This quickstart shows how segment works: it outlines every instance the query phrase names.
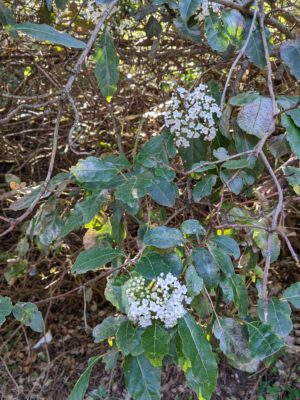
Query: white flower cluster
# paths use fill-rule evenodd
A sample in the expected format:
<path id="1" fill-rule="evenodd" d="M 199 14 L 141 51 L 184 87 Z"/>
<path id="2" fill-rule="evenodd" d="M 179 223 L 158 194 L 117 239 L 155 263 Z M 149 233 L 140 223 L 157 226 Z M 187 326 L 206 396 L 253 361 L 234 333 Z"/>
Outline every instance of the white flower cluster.
<path id="1" fill-rule="evenodd" d="M 175 142 L 176 146 L 186 148 L 190 146 L 189 139 L 204 137 L 204 140 L 211 141 L 215 138 L 217 131 L 215 125 L 214 116 L 220 117 L 221 113 L 220 109 L 215 100 L 212 96 L 208 94 L 208 86 L 204 84 L 201 84 L 191 92 L 188 91 L 182 87 L 178 87 L 175 93 L 172 95 L 170 108 L 165 115 L 165 124 L 176 137 Z"/>
<path id="2" fill-rule="evenodd" d="M 153 280 L 147 286 L 144 277 L 137 277 L 131 278 L 128 282 L 126 292 L 129 304 L 128 312 L 127 314 L 129 319 L 143 327 L 151 326 L 153 320 L 160 320 L 166 328 L 170 328 L 176 325 L 178 319 L 182 317 L 186 312 L 183 304 L 191 304 L 191 299 L 186 295 L 187 291 L 186 286 L 180 283 L 176 277 L 169 273 L 165 276 L 162 272 L 160 276 Z"/>
<path id="3" fill-rule="evenodd" d="M 210 9 L 215 13 L 216 13 L 220 10 L 221 6 L 220 4 L 215 3 L 208 0 L 203 0 L 202 3 L 201 7 L 201 11 L 199 15 L 199 20 L 201 21 L 205 19 L 206 17 L 210 15 L 210 13 L 209 9 Z"/>

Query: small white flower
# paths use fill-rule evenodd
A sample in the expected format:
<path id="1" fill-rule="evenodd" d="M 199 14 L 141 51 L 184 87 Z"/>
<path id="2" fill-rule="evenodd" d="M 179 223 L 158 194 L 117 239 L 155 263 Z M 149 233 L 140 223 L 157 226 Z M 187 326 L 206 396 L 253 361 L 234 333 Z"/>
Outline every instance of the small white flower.
<path id="1" fill-rule="evenodd" d="M 165 114 L 165 124 L 176 137 L 175 142 L 175 146 L 186 148 L 190 145 L 189 140 L 202 137 L 208 141 L 212 141 L 216 137 L 215 119 L 220 117 L 222 113 L 214 98 L 208 93 L 208 85 L 201 84 L 191 92 L 181 87 L 178 87 L 175 94 L 173 94 L 169 103 L 169 109 Z"/>
<path id="2" fill-rule="evenodd" d="M 175 326 L 179 318 L 181 318 L 186 312 L 183 304 L 189 304 L 191 300 L 186 295 L 187 290 L 185 285 L 181 284 L 175 276 L 170 273 L 166 275 L 162 273 L 156 279 L 152 280 L 151 285 L 146 286 L 145 280 L 136 277 L 129 280 L 128 287 L 132 289 L 125 291 L 130 293 L 128 315 L 129 319 L 137 323 L 142 327 L 146 327 L 151 325 L 153 320 L 159 320 L 168 328 Z"/>

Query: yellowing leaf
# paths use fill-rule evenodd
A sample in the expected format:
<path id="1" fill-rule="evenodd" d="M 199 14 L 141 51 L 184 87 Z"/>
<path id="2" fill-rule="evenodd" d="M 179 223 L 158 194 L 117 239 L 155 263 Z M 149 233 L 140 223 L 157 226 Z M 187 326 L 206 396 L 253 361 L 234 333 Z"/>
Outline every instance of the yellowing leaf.
<path id="1" fill-rule="evenodd" d="M 217 229 L 217 235 L 220 236 L 226 235 L 229 236 L 233 234 L 234 232 L 235 231 L 231 228 L 227 228 L 229 229 L 223 229 L 225 230 L 219 229 Z"/>

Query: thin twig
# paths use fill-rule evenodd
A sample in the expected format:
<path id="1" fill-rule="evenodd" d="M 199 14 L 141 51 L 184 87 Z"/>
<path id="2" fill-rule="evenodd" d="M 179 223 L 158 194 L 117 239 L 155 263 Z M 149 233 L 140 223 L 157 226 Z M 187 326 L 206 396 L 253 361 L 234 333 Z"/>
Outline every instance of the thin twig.
<path id="1" fill-rule="evenodd" d="M 118 149 L 121 154 L 124 154 L 124 147 L 122 141 L 122 136 L 121 125 L 119 121 L 114 112 L 113 107 L 111 103 L 108 103 L 108 106 L 109 110 L 112 120 L 116 137 L 117 141 Z"/>
<path id="2" fill-rule="evenodd" d="M 0 355 L 0 359 L 4 366 L 5 370 L 6 370 L 8 375 L 9 375 L 9 377 L 13 383 L 16 387 L 18 396 L 19 396 L 19 387 L 16 381 L 12 375 L 4 359 Z"/>
<path id="3" fill-rule="evenodd" d="M 83 310 L 83 314 L 84 326 L 86 334 L 88 334 L 90 329 L 87 322 L 87 303 L 86 294 L 86 290 L 85 286 L 82 286 L 83 294 L 83 301 L 84 305 Z"/>
<path id="4" fill-rule="evenodd" d="M 58 142 L 58 138 L 60 123 L 62 112 L 62 107 L 60 107 L 57 114 L 55 128 L 54 127 L 53 140 L 52 151 L 47 174 L 42 189 L 39 194 L 31 204 L 29 208 L 19 217 L 15 219 L 10 222 L 10 227 L 0 234 L 0 237 L 3 237 L 14 229 L 18 225 L 26 219 L 32 212 L 35 208 L 39 201 L 47 190 L 48 185 L 50 181 L 54 167 L 54 163 L 56 155 Z"/>
<path id="5" fill-rule="evenodd" d="M 267 83 L 269 92 L 272 102 L 273 119 L 274 119 L 279 112 L 276 101 L 274 91 L 272 79 L 272 66 L 271 66 L 269 50 L 266 36 L 265 27 L 265 19 L 264 4 L 264 0 L 260 0 L 260 8 L 259 21 L 262 40 L 265 58 L 266 61 L 268 74 L 267 79 Z"/>
<path id="6" fill-rule="evenodd" d="M 104 24 L 106 20 L 111 14 L 114 8 L 118 1 L 119 0 L 113 0 L 107 7 L 100 18 L 95 27 L 90 37 L 86 46 L 82 52 L 73 69 L 73 73 L 70 76 L 66 84 L 63 89 L 64 93 L 70 93 L 74 83 L 75 79 L 80 71 L 83 64 L 95 41 L 99 32 Z"/>
<path id="7" fill-rule="evenodd" d="M 243 55 L 248 45 L 255 25 L 257 16 L 258 9 L 257 4 L 257 0 L 255 0 L 254 7 L 254 12 L 249 30 L 248 34 L 243 46 L 242 47 L 232 65 L 230 69 L 226 80 L 221 99 L 220 107 L 223 112 L 227 89 L 233 72 L 240 59 Z"/>
<path id="8" fill-rule="evenodd" d="M 28 110 L 35 109 L 44 108 L 55 102 L 57 102 L 57 99 L 52 99 L 45 102 L 44 103 L 32 104 L 22 103 L 17 106 L 16 108 L 11 111 L 2 119 L 0 119 L 0 125 L 7 124 L 5 123 L 9 122 L 12 117 L 20 111 L 23 110 Z"/>
<path id="9" fill-rule="evenodd" d="M 254 11 L 249 8 L 248 8 L 242 4 L 229 0 L 212 0 L 213 4 L 214 3 L 220 4 L 232 9 L 235 9 L 243 13 L 248 15 L 253 16 L 254 12 Z M 266 23 L 267 23 L 274 27 L 275 27 L 281 32 L 285 34 L 288 38 L 295 39 L 296 37 L 287 26 L 279 22 L 276 18 L 270 17 L 265 17 Z M 258 13 L 258 18 L 260 14 L 261 13 Z"/>
<path id="10" fill-rule="evenodd" d="M 70 130 L 75 129 L 75 125 L 78 124 L 78 115 L 75 111 L 77 109 L 74 102 L 72 104 L 70 93 L 72 89 L 75 79 L 80 71 L 83 64 L 96 39 L 98 34 L 107 18 L 111 15 L 115 5 L 117 4 L 117 0 L 115 0 L 109 4 L 96 25 L 85 48 L 82 52 L 73 69 L 73 72 L 70 76 L 66 84 L 61 91 L 61 98 L 62 102 L 66 98 L 70 103 L 75 113 L 75 123 Z M 62 110 L 62 104 L 59 108 L 56 119 L 56 123 L 54 131 L 52 151 L 47 176 L 43 184 L 43 188 L 40 193 L 32 203 L 30 207 L 26 211 L 26 212 L 16 219 L 10 222 L 11 226 L 0 235 L 1 238 L 10 232 L 30 215 L 47 189 L 53 171 L 55 158 L 57 149 L 59 127 L 63 109 Z M 22 108 L 39 108 L 57 100 L 53 99 L 45 103 L 33 105 L 29 106 L 25 104 L 21 104 L 14 110 L 10 113 L 2 120 L 0 120 L 0 124 L 7 121 Z M 72 138 L 73 130 L 68 139 Z"/>
<path id="11" fill-rule="evenodd" d="M 262 289 L 262 294 L 264 314 L 264 319 L 266 323 L 268 316 L 268 306 L 267 287 L 268 277 L 271 261 L 271 254 L 272 238 L 273 232 L 275 232 L 277 228 L 279 216 L 283 209 L 283 192 L 279 182 L 268 160 L 263 151 L 261 151 L 260 155 L 277 188 L 278 194 L 278 202 L 273 214 L 271 226 L 271 232 L 268 233 L 266 251 L 265 268 L 264 266 Z"/>
<path id="12" fill-rule="evenodd" d="M 255 150 L 250 150 L 232 155 L 231 155 L 221 160 L 211 161 L 209 161 L 201 163 L 201 165 L 195 167 L 188 171 L 184 172 L 184 175 L 188 175 L 192 173 L 196 173 L 198 170 L 201 171 L 203 167 L 209 166 L 210 165 L 214 165 L 225 162 L 225 161 L 237 158 L 249 154 L 249 155 L 255 152 Z"/>
<path id="13" fill-rule="evenodd" d="M 90 285 L 93 283 L 97 282 L 97 281 L 110 275 L 115 272 L 127 267 L 129 265 L 134 265 L 141 256 L 144 250 L 144 247 L 139 250 L 139 251 L 132 259 L 128 258 L 125 261 L 122 265 L 104 272 L 101 274 L 89 280 L 78 287 L 75 288 L 69 291 L 56 296 L 49 297 L 45 299 L 35 302 L 35 304 L 44 304 L 54 300 L 61 300 L 70 295 L 77 292 L 78 291 L 82 290 L 82 288 Z"/>

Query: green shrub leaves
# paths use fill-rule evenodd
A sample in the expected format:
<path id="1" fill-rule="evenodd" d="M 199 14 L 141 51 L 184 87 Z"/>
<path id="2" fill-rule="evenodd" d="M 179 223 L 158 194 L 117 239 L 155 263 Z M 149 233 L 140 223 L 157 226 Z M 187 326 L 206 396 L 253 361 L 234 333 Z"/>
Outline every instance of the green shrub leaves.
<path id="1" fill-rule="evenodd" d="M 191 315 L 187 314 L 179 321 L 178 327 L 179 333 L 182 343 L 183 352 L 186 358 L 190 361 L 193 374 L 197 381 L 201 389 L 201 395 L 206 398 L 209 399 L 215 388 L 217 376 L 217 365 L 215 357 L 201 327 L 197 324 Z"/>
<path id="2" fill-rule="evenodd" d="M 16 24 L 11 26 L 10 29 L 11 32 L 15 32 L 15 31 L 24 33 L 30 36 L 34 39 L 42 41 L 47 41 L 53 44 L 57 44 L 71 48 L 75 48 L 82 49 L 86 47 L 86 43 L 85 43 L 80 40 L 74 38 L 68 34 L 60 32 L 56 30 L 50 26 L 45 24 L 36 24 L 29 22 L 23 22 L 25 23 Z"/>
<path id="3" fill-rule="evenodd" d="M 110 262 L 115 258 L 124 256 L 123 252 L 117 249 L 109 248 L 92 248 L 92 249 L 81 252 L 77 258 L 72 268 L 72 272 L 78 274 L 85 273 L 89 271 L 100 269 Z"/>

